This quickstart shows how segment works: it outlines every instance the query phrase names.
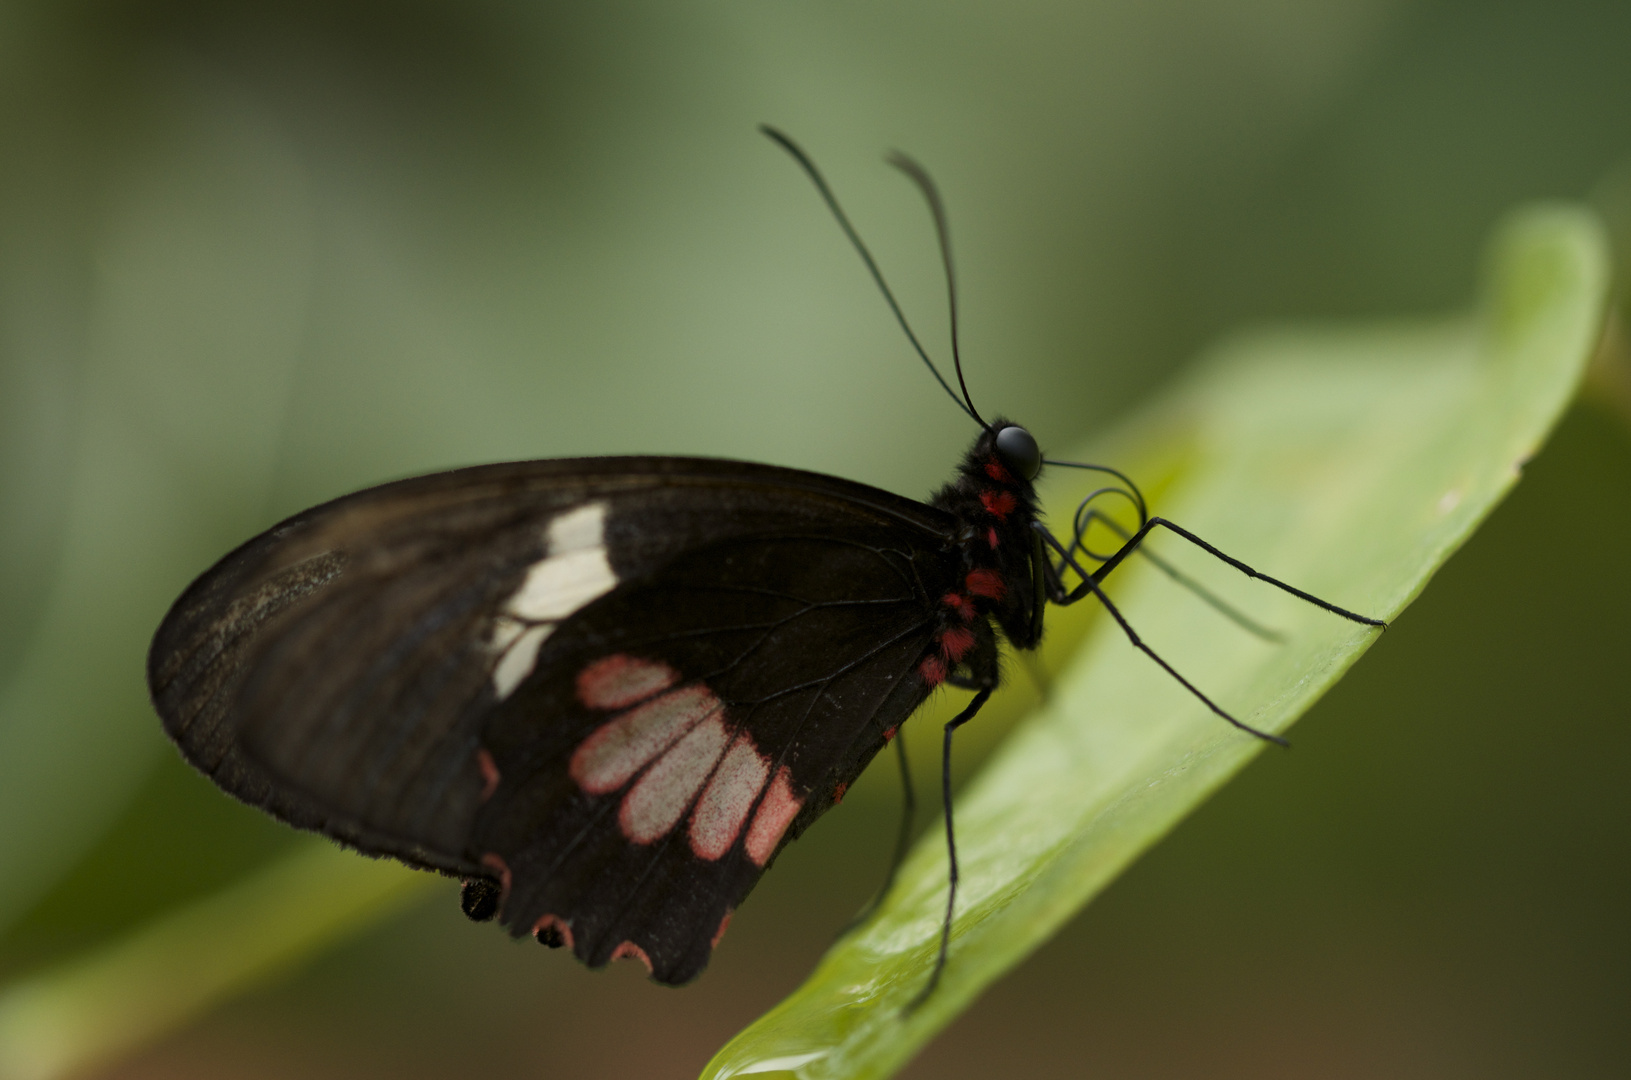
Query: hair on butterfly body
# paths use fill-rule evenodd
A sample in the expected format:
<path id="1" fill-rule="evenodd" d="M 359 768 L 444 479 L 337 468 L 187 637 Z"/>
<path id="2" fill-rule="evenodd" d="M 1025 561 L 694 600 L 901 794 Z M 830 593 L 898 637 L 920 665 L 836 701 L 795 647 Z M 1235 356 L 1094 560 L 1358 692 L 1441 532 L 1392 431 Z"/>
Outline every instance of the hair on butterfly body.
<path id="1" fill-rule="evenodd" d="M 1046 606 L 1097 597 L 1138 647 L 1220 717 L 1254 735 L 1140 640 L 1100 584 L 1160 526 L 1246 573 L 1349 620 L 1382 625 L 1266 576 L 1147 510 L 1136 485 L 1109 466 L 1047 460 L 1024 427 L 981 417 L 967 391 L 957 350 L 956 293 L 945 212 L 928 173 L 901 154 L 889 159 L 919 186 L 934 215 L 946 272 L 958 395 L 923 349 L 873 260 L 812 162 L 786 135 L 764 128 L 805 170 L 867 266 L 923 363 L 980 430 L 952 480 L 925 504 L 831 476 L 735 461 L 664 457 L 615 457 L 515 462 L 432 474 L 357 492 L 296 515 L 232 551 L 181 594 L 155 635 L 148 659 L 149 691 L 167 730 L 186 759 L 235 797 L 363 851 L 464 878 L 461 909 L 598 965 L 637 958 L 660 983 L 683 984 L 703 970 L 734 912 L 781 849 L 831 807 L 883 746 L 895 742 L 907 798 L 889 881 L 909 842 L 913 800 L 899 727 L 940 686 L 970 689 L 974 697 L 943 729 L 942 808 L 951 869 L 939 951 L 916 1002 L 932 991 L 946 965 L 958 877 L 949 774 L 953 732 L 976 715 L 999 683 L 999 634 L 1020 650 L 1040 643 Z M 1079 507 L 1068 544 L 1042 526 L 1033 481 L 1045 463 L 1098 471 L 1114 479 Z M 1140 522 L 1114 553 L 1090 553 L 1083 540 L 1107 492 L 1132 500 Z M 1256 625 L 1151 554 L 1156 565 L 1251 630 Z"/>

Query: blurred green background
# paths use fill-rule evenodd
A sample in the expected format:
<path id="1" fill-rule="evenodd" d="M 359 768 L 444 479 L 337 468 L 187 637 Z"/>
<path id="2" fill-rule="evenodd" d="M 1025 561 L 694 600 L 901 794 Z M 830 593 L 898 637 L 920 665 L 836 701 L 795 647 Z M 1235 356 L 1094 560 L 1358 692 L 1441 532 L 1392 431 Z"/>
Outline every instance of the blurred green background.
<path id="1" fill-rule="evenodd" d="M 521 4 L 104 2 L 8 4 L 0 33 L 0 980 L 48 968 L 232 881 L 297 841 L 180 766 L 146 704 L 141 672 L 147 637 L 179 589 L 231 545 L 306 505 L 388 477 L 499 458 L 638 452 L 722 454 L 829 471 L 918 495 L 941 481 L 969 432 L 910 356 L 860 267 L 794 166 L 752 130 L 770 120 L 801 138 L 827 171 L 933 349 L 943 350 L 943 290 L 926 212 L 881 154 L 903 147 L 932 168 L 952 206 L 972 392 L 1057 447 L 1077 444 L 1133 407 L 1210 339 L 1245 322 L 1426 314 L 1467 301 L 1485 232 L 1507 206 L 1542 195 L 1631 204 L 1631 5 L 1602 2 L 1288 2 Z M 1579 406 L 1509 501 L 1346 681 L 1297 728 L 1295 752 L 1264 756 L 927 1050 L 906 1076 L 1622 1076 L 1631 1069 L 1630 790 L 1631 428 L 1610 410 Z M 282 980 L 243 997 L 112 1069 L 119 1076 L 692 1076 L 723 1040 L 793 987 L 880 878 L 893 827 L 894 788 L 880 769 L 767 876 L 699 984 L 668 992 L 625 965 L 597 974 L 459 917 L 453 883 Z"/>

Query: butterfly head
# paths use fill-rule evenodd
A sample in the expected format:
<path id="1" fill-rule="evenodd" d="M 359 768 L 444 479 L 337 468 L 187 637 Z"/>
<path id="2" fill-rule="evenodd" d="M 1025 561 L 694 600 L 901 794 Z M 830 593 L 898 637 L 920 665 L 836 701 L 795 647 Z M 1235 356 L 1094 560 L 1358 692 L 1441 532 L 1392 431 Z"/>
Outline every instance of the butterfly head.
<path id="1" fill-rule="evenodd" d="M 1033 480 L 1039 472 L 1042 464 L 1042 453 L 1036 440 L 1028 430 L 1015 424 L 1004 424 L 1000 423 L 994 426 L 993 449 L 1000 461 L 1016 474 L 1027 480 Z"/>
<path id="2" fill-rule="evenodd" d="M 969 450 L 966 467 L 987 480 L 993 480 L 1004 486 L 1017 486 L 1028 490 L 1044 464 L 1042 452 L 1035 438 L 1027 429 L 999 416 L 985 425 Z"/>

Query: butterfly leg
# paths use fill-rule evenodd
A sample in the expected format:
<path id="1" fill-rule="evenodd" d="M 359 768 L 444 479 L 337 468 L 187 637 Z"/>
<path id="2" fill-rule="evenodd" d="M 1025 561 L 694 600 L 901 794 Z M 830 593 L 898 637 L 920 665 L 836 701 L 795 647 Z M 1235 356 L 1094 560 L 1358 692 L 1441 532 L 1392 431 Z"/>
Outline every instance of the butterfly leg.
<path id="1" fill-rule="evenodd" d="M 1164 518 L 1152 517 L 1091 575 L 1084 575 L 1083 585 L 1074 590 L 1078 597 L 1088 590 L 1089 582 L 1100 583 L 1134 551 L 1138 549 L 1147 535 L 1156 527 L 1166 528 L 1253 579 L 1263 581 L 1307 602 L 1350 621 L 1369 626 L 1386 628 L 1386 621 L 1364 616 L 1340 607 L 1270 576 L 1257 571 L 1245 563 L 1226 554 L 1201 538 Z"/>
<path id="2" fill-rule="evenodd" d="M 898 734 L 894 741 L 901 777 L 903 796 L 902 816 L 888 869 L 883 883 L 851 921 L 844 928 L 838 936 L 845 936 L 868 919 L 889 893 L 910 846 L 915 812 L 915 796 L 903 736 Z"/>
<path id="3" fill-rule="evenodd" d="M 1141 544 L 1135 549 L 1177 584 L 1187 589 L 1204 602 L 1248 632 L 1265 640 L 1279 642 L 1286 640 L 1285 635 L 1256 621 L 1177 568 L 1152 550 Z M 1124 546 L 1133 539 L 1133 535 L 1107 515 L 1097 510 L 1089 510 L 1082 518 L 1076 532 L 1074 545 L 1096 561 L 1105 562 L 1116 555 L 1101 556 L 1088 549 L 1082 541 L 1093 521 L 1097 520 L 1120 537 Z M 1062 573 L 1065 564 L 1061 563 L 1054 567 L 1055 573 Z"/>
<path id="4" fill-rule="evenodd" d="M 1145 642 L 1140 637 L 1119 610 L 1104 593 L 1096 577 L 1083 570 L 1057 540 L 1038 526 L 1038 533 L 1082 579 L 1082 584 L 1075 589 L 1067 592 L 1049 563 L 1050 579 L 1048 583 L 1049 599 L 1062 606 L 1068 606 L 1090 594 L 1096 597 L 1121 628 L 1132 644 L 1149 657 L 1216 715 L 1242 731 L 1282 746 L 1289 746 L 1288 741 L 1281 737 L 1262 731 L 1236 719 L 1180 674 Z"/>
<path id="5" fill-rule="evenodd" d="M 975 716 L 990 697 L 996 685 L 993 678 L 975 696 L 966 708 L 944 726 L 942 772 L 942 786 L 944 817 L 948 854 L 948 890 L 947 903 L 937 958 L 928 982 L 906 1007 L 906 1013 L 914 1012 L 932 993 L 937 986 L 946 965 L 959 876 L 953 820 L 953 805 L 951 781 L 951 755 L 954 732 Z"/>

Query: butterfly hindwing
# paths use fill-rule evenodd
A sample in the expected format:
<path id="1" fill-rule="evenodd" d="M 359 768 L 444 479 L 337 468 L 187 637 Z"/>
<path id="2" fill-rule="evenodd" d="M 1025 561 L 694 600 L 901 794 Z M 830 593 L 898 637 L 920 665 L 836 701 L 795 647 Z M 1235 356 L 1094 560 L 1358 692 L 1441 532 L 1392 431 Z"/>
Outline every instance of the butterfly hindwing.
<path id="1" fill-rule="evenodd" d="M 624 940 L 658 955 L 673 982 L 698 969 L 699 918 L 740 901 L 762 868 L 737 858 L 658 860 L 637 879 L 596 872 L 578 847 L 567 853 L 576 870 L 545 879 L 535 871 L 548 842 L 518 835 L 523 807 L 563 797 L 546 783 L 517 797 L 514 822 L 501 814 L 512 792 L 491 782 L 496 765 L 567 785 L 572 754 L 611 714 L 570 696 L 589 663 L 618 655 L 659 662 L 730 703 L 730 723 L 754 730 L 756 751 L 787 767 L 801 799 L 791 833 L 832 801 L 812 786 L 823 776 L 853 773 L 882 744 L 883 716 L 898 724 L 927 690 L 900 678 L 925 646 L 918 636 L 952 529 L 950 516 L 934 508 L 836 478 L 745 463 L 673 458 L 600 458 L 487 466 L 407 480 L 348 496 L 293 517 L 227 556 L 181 596 L 155 637 L 149 660 L 149 689 L 167 729 L 189 759 L 228 791 L 289 821 L 373 853 L 460 875 L 495 875 L 490 855 L 514 858 L 515 900 L 504 916 L 517 929 L 527 909 L 585 921 L 584 958 L 597 962 Z M 764 628 L 793 605 L 835 601 L 776 631 Z M 540 908 L 575 881 L 585 896 L 554 913 Z M 647 852 L 609 821 L 593 839 Z M 831 713 L 816 726 L 795 719 L 803 693 L 811 716 Z M 596 918 L 604 922 L 590 952 L 588 932 Z M 527 828 L 551 830 L 534 815 Z"/>
<path id="2" fill-rule="evenodd" d="M 726 540 L 686 554 L 650 580 L 622 587 L 568 623 L 544 645 L 536 674 L 496 711 L 482 738 L 491 758 L 491 796 L 476 825 L 482 860 L 506 883 L 503 918 L 513 931 L 553 930 L 592 966 L 622 955 L 643 957 L 661 982 L 685 982 L 702 969 L 724 920 L 746 895 L 782 844 L 830 806 L 930 689 L 915 671 L 933 633 L 932 600 L 943 592 L 941 561 L 900 547 L 891 529 L 828 529 L 817 535 L 784 534 Z"/>

